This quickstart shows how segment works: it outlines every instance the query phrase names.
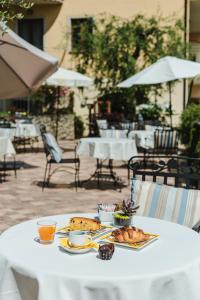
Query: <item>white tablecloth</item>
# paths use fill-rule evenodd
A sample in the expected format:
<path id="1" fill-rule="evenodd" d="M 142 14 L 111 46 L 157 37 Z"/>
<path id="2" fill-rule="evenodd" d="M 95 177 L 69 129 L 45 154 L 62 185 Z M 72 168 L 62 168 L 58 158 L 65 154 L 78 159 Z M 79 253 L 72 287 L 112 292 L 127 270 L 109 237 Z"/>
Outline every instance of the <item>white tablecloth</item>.
<path id="1" fill-rule="evenodd" d="M 0 136 L 6 137 L 11 139 L 12 141 L 14 138 L 15 137 L 32 137 L 30 138 L 38 137 L 40 134 L 39 130 L 37 126 L 38 125 L 32 124 L 18 124 L 17 123 L 16 128 L 0 128 Z"/>
<path id="2" fill-rule="evenodd" d="M 16 152 L 12 143 L 10 139 L 5 137 L 0 137 L 0 157 L 3 156 L 7 155 L 8 156 L 15 155 L 16 153 Z"/>
<path id="3" fill-rule="evenodd" d="M 126 139 L 127 137 L 128 130 L 124 130 L 110 129 L 105 130 L 101 129 L 98 131 L 100 132 L 100 136 L 103 138 L 121 138 Z"/>
<path id="4" fill-rule="evenodd" d="M 32 124 L 17 124 L 15 134 L 16 137 L 35 137 L 39 136 L 39 133 L 37 128 L 36 125 Z"/>
<path id="5" fill-rule="evenodd" d="M 4 137 L 8 138 L 12 140 L 14 139 L 16 129 L 14 128 L 0 128 L 0 137 Z"/>
<path id="6" fill-rule="evenodd" d="M 140 130 L 129 131 L 128 138 L 131 139 L 136 139 L 136 143 L 138 147 L 141 147 L 146 149 L 155 147 L 154 146 L 154 131 Z"/>
<path id="7" fill-rule="evenodd" d="M 58 237 L 53 245 L 41 245 L 34 241 L 37 231 L 36 220 L 23 223 L 9 229 L 0 236 L 0 300 L 7 300 L 129 300 L 200 300 L 200 239 L 199 234 L 183 226 L 156 219 L 141 217 L 134 217 L 134 225 L 144 229 L 145 231 L 160 234 L 160 239 L 140 251 L 128 250 L 116 246 L 112 261 L 103 261 L 97 258 L 95 251 L 80 255 L 74 255 L 61 251 L 58 246 Z M 67 215 L 51 217 L 57 221 L 59 226 L 67 223 Z"/>
<path id="8" fill-rule="evenodd" d="M 137 156 L 138 154 L 136 146 L 135 141 L 130 139 L 124 139 L 104 138 L 82 138 L 79 142 L 77 149 L 77 154 L 79 155 L 83 155 L 92 157 L 100 159 L 105 159 L 124 160 L 128 160 L 133 156 Z"/>

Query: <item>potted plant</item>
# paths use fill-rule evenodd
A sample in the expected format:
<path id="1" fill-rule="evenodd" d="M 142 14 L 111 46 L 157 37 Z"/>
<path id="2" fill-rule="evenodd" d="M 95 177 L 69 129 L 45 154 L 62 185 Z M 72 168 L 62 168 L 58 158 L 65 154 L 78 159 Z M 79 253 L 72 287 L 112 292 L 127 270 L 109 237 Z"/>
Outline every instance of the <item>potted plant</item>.
<path id="1" fill-rule="evenodd" d="M 132 223 L 132 218 L 133 216 L 136 212 L 139 207 L 140 206 L 135 206 L 135 203 L 129 199 L 127 200 L 123 200 L 122 204 L 123 205 L 119 206 L 118 212 L 113 214 L 114 224 L 116 226 L 130 226 Z"/>

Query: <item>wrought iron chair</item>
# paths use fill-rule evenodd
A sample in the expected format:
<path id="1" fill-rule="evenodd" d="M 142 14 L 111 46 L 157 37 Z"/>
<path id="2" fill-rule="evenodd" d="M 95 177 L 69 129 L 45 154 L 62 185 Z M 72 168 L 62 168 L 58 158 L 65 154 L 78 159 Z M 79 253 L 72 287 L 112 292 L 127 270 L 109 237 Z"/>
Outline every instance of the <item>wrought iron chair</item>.
<path id="1" fill-rule="evenodd" d="M 134 201 L 138 202 L 141 206 L 138 213 L 144 215 L 164 219 L 182 224 L 192 228 L 197 231 L 200 231 L 200 159 L 187 157 L 162 155 L 162 156 L 149 155 L 144 158 L 144 156 L 136 156 L 131 158 L 128 163 L 128 167 L 133 173 L 131 197 Z"/>
<path id="2" fill-rule="evenodd" d="M 46 164 L 44 178 L 42 188 L 44 191 L 45 186 L 48 186 L 50 182 L 50 178 L 58 171 L 65 171 L 71 174 L 74 174 L 74 179 L 76 191 L 79 185 L 79 179 L 80 161 L 78 157 L 76 155 L 76 148 L 75 151 L 75 157 L 73 158 L 62 158 L 62 151 L 56 141 L 53 135 L 44 131 L 46 131 L 45 127 L 40 127 L 42 139 L 43 140 L 44 148 L 46 156 Z M 53 164 L 59 164 L 59 167 L 58 167 L 52 171 L 51 172 L 51 168 Z"/>
<path id="3" fill-rule="evenodd" d="M 149 153 L 151 152 L 154 154 L 177 154 L 178 150 L 178 145 L 179 135 L 177 130 L 173 129 L 156 129 L 154 132 L 154 148 L 151 150 L 146 151 Z"/>

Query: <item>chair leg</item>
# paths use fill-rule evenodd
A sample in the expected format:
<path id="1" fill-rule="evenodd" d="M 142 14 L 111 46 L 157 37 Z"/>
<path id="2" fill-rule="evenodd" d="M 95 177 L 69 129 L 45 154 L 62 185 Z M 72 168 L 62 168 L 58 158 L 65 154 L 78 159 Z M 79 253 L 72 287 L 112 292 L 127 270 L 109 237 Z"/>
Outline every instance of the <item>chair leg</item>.
<path id="1" fill-rule="evenodd" d="M 128 166 L 127 165 L 128 175 L 128 187 L 130 184 L 130 170 Z"/>
<path id="2" fill-rule="evenodd" d="M 50 182 L 51 172 L 51 163 L 49 163 L 49 166 L 47 178 L 47 184 L 48 186 Z"/>
<path id="3" fill-rule="evenodd" d="M 13 162 L 14 170 L 15 178 L 17 178 L 17 174 L 16 161 L 15 157 L 14 155 Z"/>
<path id="4" fill-rule="evenodd" d="M 78 188 L 80 185 L 79 171 L 80 169 L 80 161 L 77 162 L 79 163 L 75 162 L 75 187 L 77 193 Z"/>
<path id="5" fill-rule="evenodd" d="M 48 162 L 46 162 L 45 172 L 43 181 L 42 190 L 43 191 L 46 184 L 46 178 L 47 172 Z"/>
<path id="6" fill-rule="evenodd" d="M 3 181 L 6 181 L 6 169 L 7 171 L 6 166 L 6 158 L 4 155 L 3 166 L 3 179 L 4 177 Z"/>

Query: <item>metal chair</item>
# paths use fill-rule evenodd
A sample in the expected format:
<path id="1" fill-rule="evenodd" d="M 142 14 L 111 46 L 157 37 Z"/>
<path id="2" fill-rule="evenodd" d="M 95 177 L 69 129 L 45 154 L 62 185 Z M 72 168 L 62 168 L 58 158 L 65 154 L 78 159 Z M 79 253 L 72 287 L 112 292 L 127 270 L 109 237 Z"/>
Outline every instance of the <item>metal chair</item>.
<path id="1" fill-rule="evenodd" d="M 171 155 L 173 156 L 165 155 L 158 156 L 154 155 L 149 155 L 145 156 L 135 156 L 130 159 L 128 163 L 128 167 L 133 173 L 133 177 L 140 176 L 144 182 L 147 178 L 155 182 L 159 179 L 159 181 L 165 184 L 169 185 L 173 185 L 176 187 L 183 187 L 188 188 L 200 189 L 200 158 L 194 158 L 183 156 Z"/>
<path id="2" fill-rule="evenodd" d="M 187 157 L 162 155 L 162 156 L 149 155 L 147 156 L 135 156 L 130 159 L 128 163 L 128 168 L 132 171 L 133 175 L 131 191 L 132 200 L 138 201 L 141 205 L 141 214 L 146 216 L 155 217 L 176 221 L 180 224 L 191 225 L 191 228 L 197 231 L 200 231 L 200 205 L 199 201 L 200 195 L 200 159 Z M 195 220 L 195 224 L 191 223 Z"/>
<path id="3" fill-rule="evenodd" d="M 58 171 L 65 171 L 71 174 L 74 174 L 76 192 L 79 185 L 79 179 L 80 161 L 78 157 L 76 155 L 76 148 L 75 151 L 75 157 L 73 158 L 62 158 L 62 151 L 56 141 L 53 135 L 44 131 L 46 131 L 44 127 L 43 126 L 43 131 L 41 131 L 42 140 L 43 140 L 44 148 L 46 156 L 46 164 L 44 178 L 42 188 L 44 191 L 45 186 L 48 186 L 50 182 L 50 178 Z M 53 164 L 59 164 L 59 167 L 58 167 L 52 171 L 51 170 Z M 41 126 L 40 129 L 41 130 Z"/>
<path id="4" fill-rule="evenodd" d="M 148 150 L 147 152 L 151 152 L 154 154 L 177 154 L 178 150 L 178 145 L 179 135 L 177 130 L 173 129 L 156 129 L 154 132 L 154 147 L 152 150 Z"/>

